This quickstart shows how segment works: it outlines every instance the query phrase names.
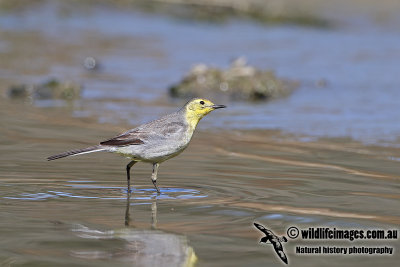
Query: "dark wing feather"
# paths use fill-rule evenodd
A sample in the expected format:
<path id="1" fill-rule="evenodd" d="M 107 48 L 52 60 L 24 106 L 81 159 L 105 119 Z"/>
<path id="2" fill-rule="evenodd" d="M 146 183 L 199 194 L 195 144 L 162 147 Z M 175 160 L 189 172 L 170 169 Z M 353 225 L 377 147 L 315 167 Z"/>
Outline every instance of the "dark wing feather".
<path id="1" fill-rule="evenodd" d="M 263 232 L 267 229 L 265 227 L 255 222 L 254 223 L 254 224 L 256 227 L 257 228 L 261 231 Z"/>
<path id="2" fill-rule="evenodd" d="M 273 244 L 275 250 L 281 260 L 287 264 L 288 264 L 288 260 L 286 255 L 283 250 L 283 248 L 280 242 L 277 242 Z"/>
<path id="3" fill-rule="evenodd" d="M 139 132 L 135 131 L 131 131 L 133 132 L 127 132 L 110 139 L 99 143 L 102 145 L 120 146 L 135 145 L 139 145 L 145 143 L 140 139 L 140 135 Z"/>
<path id="4" fill-rule="evenodd" d="M 254 224 L 258 229 L 264 233 L 269 236 L 274 236 L 274 235 L 270 230 L 259 224 L 254 222 Z"/>

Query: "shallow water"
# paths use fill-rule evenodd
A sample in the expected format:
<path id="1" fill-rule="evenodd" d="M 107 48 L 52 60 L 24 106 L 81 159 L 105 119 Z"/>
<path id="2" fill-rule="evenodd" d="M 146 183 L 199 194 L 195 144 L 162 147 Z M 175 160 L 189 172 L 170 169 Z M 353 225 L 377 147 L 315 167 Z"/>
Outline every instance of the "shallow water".
<path id="1" fill-rule="evenodd" d="M 80 15 L 74 13 L 61 19 L 49 4 L 41 11 L 47 16 L 34 16 L 35 11 L 24 11 L 23 16 L 0 15 L 2 60 L 0 67 L 0 83 L 3 88 L 12 83 L 37 82 L 48 76 L 73 79 L 83 83 L 85 88 L 82 99 L 71 103 L 56 101 L 12 101 L 0 97 L 0 265 L 7 266 L 160 266 L 190 265 L 195 262 L 202 266 L 282 266 L 271 246 L 258 244 L 261 233 L 252 226 L 255 220 L 283 236 L 291 225 L 303 228 L 323 226 L 344 229 L 397 229 L 400 223 L 399 202 L 400 125 L 396 110 L 399 78 L 395 64 L 398 53 L 398 36 L 379 28 L 374 33 L 350 29 L 322 30 L 287 27 L 267 27 L 239 21 L 221 25 L 189 24 L 165 18 L 128 11 L 96 9 Z M 138 163 L 133 169 L 133 193 L 129 196 L 126 190 L 125 166 L 129 161 L 114 154 L 98 153 L 49 162 L 44 160 L 47 156 L 70 149 L 89 146 L 135 125 L 176 109 L 183 101 L 172 101 L 166 96 L 165 87 L 174 82 L 196 61 L 225 66 L 232 57 L 245 54 L 252 63 L 262 67 L 273 67 L 282 76 L 301 80 L 303 86 L 291 97 L 263 105 L 229 103 L 229 109 L 215 111 L 203 120 L 188 149 L 181 156 L 161 164 L 158 181 L 162 194 L 157 195 L 150 181 L 151 165 Z M 290 262 L 297 266 L 319 266 L 334 262 L 337 266 L 352 265 L 356 266 L 397 265 L 399 253 L 391 256 L 298 255 L 294 252 L 297 245 L 311 245 L 305 241 L 294 239 L 283 245 Z M 98 73 L 87 72 L 81 67 L 85 56 L 98 56 L 102 66 Z M 399 247 L 399 241 L 374 241 L 349 243 L 357 245 Z M 346 42 L 331 54 L 325 52 L 333 47 L 329 40 Z M 327 88 L 317 88 L 314 83 L 321 78 L 329 80 Z M 354 60 L 359 60 L 358 75 L 347 75 L 354 65 Z M 346 242 L 315 241 L 323 245 L 350 245 Z M 360 52 L 358 44 L 365 41 L 364 57 L 354 58 Z M 387 41 L 372 44 L 374 34 Z M 247 33 L 238 43 L 237 31 Z M 311 38 L 317 42 L 315 49 L 306 41 Z M 385 92 L 381 94 L 374 87 L 382 87 Z M 227 38 L 219 39 L 222 30 Z M 367 75 L 376 71 L 382 75 Z"/>
<path id="2" fill-rule="evenodd" d="M 71 148 L 89 145 L 92 140 L 113 135 L 113 125 L 100 125 L 93 121 L 56 114 L 23 105 L 2 102 L 2 106 L 13 112 L 6 116 L 2 113 L 0 121 L 8 126 L 2 137 L 2 152 L 0 158 L 0 171 L 1 252 L 0 257 L 3 265 L 20 266 L 109 266 L 152 265 L 169 266 L 177 263 L 196 261 L 201 265 L 255 266 L 269 264 L 279 266 L 279 262 L 272 250 L 257 244 L 260 235 L 252 226 L 253 220 L 262 223 L 282 235 L 290 225 L 305 228 L 317 226 L 364 229 L 392 229 L 398 227 L 400 220 L 398 208 L 399 203 L 398 148 L 371 146 L 345 139 L 330 139 L 307 142 L 302 142 L 276 131 L 213 131 L 211 139 L 207 131 L 197 133 L 188 149 L 180 156 L 161 165 L 158 182 L 162 192 L 158 197 L 150 181 L 151 165 L 138 163 L 133 169 L 134 190 L 129 200 L 126 189 L 125 165 L 128 161 L 109 153 L 99 153 L 50 162 L 45 161 L 46 156 Z M 290 261 L 300 266 L 318 266 L 327 260 L 342 264 L 357 264 L 361 266 L 380 263 L 394 264 L 399 256 L 299 256 L 294 253 L 294 247 L 302 242 L 295 240 L 288 243 L 285 248 Z M 398 242 L 381 241 L 376 243 L 367 241 L 367 245 L 389 245 L 398 249 Z M 155 250 L 153 242 L 159 244 Z"/>

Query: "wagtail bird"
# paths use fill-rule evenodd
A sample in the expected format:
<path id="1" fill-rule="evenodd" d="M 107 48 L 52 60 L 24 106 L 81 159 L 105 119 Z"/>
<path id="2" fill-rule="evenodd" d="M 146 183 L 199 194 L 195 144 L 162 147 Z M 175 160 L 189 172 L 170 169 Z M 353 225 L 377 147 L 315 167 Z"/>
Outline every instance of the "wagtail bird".
<path id="1" fill-rule="evenodd" d="M 130 189 L 130 170 L 133 165 L 138 162 L 148 162 L 153 164 L 153 171 L 151 177 L 153 184 L 159 194 L 160 192 L 157 183 L 157 174 L 160 163 L 178 155 L 187 147 L 192 137 L 198 123 L 202 118 L 213 110 L 227 107 L 223 105 L 216 105 L 210 101 L 205 99 L 196 98 L 187 103 L 178 111 L 137 127 L 108 140 L 102 142 L 98 145 L 82 149 L 69 151 L 48 157 L 49 161 L 66 157 L 101 151 L 114 152 L 122 155 L 131 159 L 126 168 L 127 173 L 128 193 Z"/>
<path id="2" fill-rule="evenodd" d="M 287 264 L 288 264 L 288 260 L 286 255 L 283 250 L 283 247 L 281 242 L 287 242 L 287 238 L 285 236 L 281 237 L 276 236 L 272 231 L 266 228 L 260 224 L 254 222 L 254 224 L 259 230 L 265 234 L 265 236 L 261 238 L 260 243 L 267 243 L 269 240 L 272 245 L 273 245 L 276 252 L 280 259 Z"/>

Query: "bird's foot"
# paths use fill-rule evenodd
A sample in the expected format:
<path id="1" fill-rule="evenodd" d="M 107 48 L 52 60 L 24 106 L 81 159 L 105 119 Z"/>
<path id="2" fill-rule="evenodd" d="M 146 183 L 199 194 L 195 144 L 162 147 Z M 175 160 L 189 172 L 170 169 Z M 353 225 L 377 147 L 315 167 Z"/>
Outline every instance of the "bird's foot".
<path id="1" fill-rule="evenodd" d="M 157 185 L 156 180 L 152 180 L 154 186 L 156 190 L 158 195 L 162 194 L 161 193 Z"/>
<path id="2" fill-rule="evenodd" d="M 133 191 L 133 187 L 132 190 L 130 186 L 128 186 L 126 190 L 127 194 L 131 194 Z"/>

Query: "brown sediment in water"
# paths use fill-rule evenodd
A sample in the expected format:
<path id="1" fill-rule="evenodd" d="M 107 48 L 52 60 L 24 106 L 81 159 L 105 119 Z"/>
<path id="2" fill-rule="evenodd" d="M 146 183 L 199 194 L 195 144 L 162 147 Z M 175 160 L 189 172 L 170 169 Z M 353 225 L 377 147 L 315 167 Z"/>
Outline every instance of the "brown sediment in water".
<path id="1" fill-rule="evenodd" d="M 358 195 L 363 196 L 368 196 L 377 197 L 393 199 L 400 199 L 400 195 L 398 194 L 381 194 L 369 192 L 351 192 L 350 194 Z"/>
<path id="2" fill-rule="evenodd" d="M 161 165 L 159 173 L 159 186 L 169 198 L 155 197 L 150 179 L 151 165 L 137 164 L 133 170 L 133 182 L 135 189 L 128 204 L 124 189 L 126 185 L 125 166 L 128 161 L 116 155 L 100 153 L 52 162 L 45 161 L 46 156 L 65 150 L 91 145 L 131 127 L 127 125 L 100 124 L 95 117 L 85 118 L 71 118 L 69 108 L 50 108 L 42 109 L 20 103 L 12 103 L 2 98 L 0 102 L 0 124 L 8 126 L 1 132 L 0 179 L 0 193 L 3 198 L 0 207 L 0 212 L 6 213 L 0 225 L 13 234 L 12 238 L 5 236 L 7 247 L 24 257 L 39 255 L 44 258 L 56 255 L 64 259 L 75 258 L 69 253 L 66 257 L 64 251 L 92 251 L 96 245 L 81 237 L 74 237 L 72 229 L 78 225 L 102 230 L 123 228 L 127 206 L 129 214 L 129 229 L 154 229 L 186 236 L 199 258 L 214 257 L 226 252 L 230 255 L 231 248 L 218 249 L 222 241 L 235 244 L 237 250 L 249 250 L 249 243 L 257 245 L 259 233 L 251 227 L 254 220 L 267 225 L 277 234 L 284 235 L 289 224 L 306 228 L 314 226 L 337 225 L 337 229 L 356 224 L 363 228 L 369 225 L 386 229 L 399 224 L 396 168 L 399 163 L 388 159 L 389 155 L 399 157 L 400 149 L 370 146 L 348 139 L 326 139 L 302 142 L 295 137 L 275 130 L 224 130 L 214 131 L 200 128 L 185 152 Z M 107 248 L 107 242 L 118 242 L 111 247 L 119 248 L 120 239 L 95 239 L 96 244 Z M 57 240 L 58 250 L 49 250 L 49 240 Z M 20 239 L 35 243 L 35 247 L 21 244 Z M 120 257 L 116 254 L 107 261 L 117 262 Z M 60 228 L 50 222 L 56 220 L 64 225 Z M 193 191 L 179 192 L 184 189 Z"/>
<path id="3" fill-rule="evenodd" d="M 341 170 L 352 174 L 370 177 L 382 178 L 393 179 L 400 179 L 400 177 L 396 176 L 389 176 L 387 175 L 370 173 L 344 167 L 334 165 L 317 163 L 299 161 L 279 158 L 277 157 L 273 157 L 261 156 L 249 154 L 233 152 L 218 148 L 217 151 L 218 152 L 241 158 L 253 159 L 255 160 L 271 162 L 275 163 L 291 165 L 298 166 L 307 167 L 324 168 Z"/>
<path id="4" fill-rule="evenodd" d="M 188 204 L 199 203 L 239 208 L 250 208 L 267 212 L 284 211 L 285 207 L 289 213 L 316 215 L 361 219 L 391 223 L 399 222 L 397 217 L 380 214 L 378 210 L 362 212 L 365 207 L 360 203 L 352 207 L 338 206 L 338 203 L 347 203 L 350 195 L 376 204 L 376 200 L 397 200 L 394 189 L 399 177 L 395 171 L 397 163 L 388 159 L 386 154 L 399 155 L 399 149 L 368 146 L 350 140 L 323 140 L 304 143 L 295 141 L 295 137 L 283 134 L 278 131 L 252 131 L 223 131 L 215 132 L 201 131 L 196 133 L 191 144 L 183 154 L 160 167 L 160 186 L 174 187 L 182 185 L 202 191 L 209 196 L 203 199 L 191 199 L 184 202 Z M 71 118 L 66 112 L 50 112 L 30 106 L 1 101 L 1 106 L 10 112 L 8 116 L 0 116 L 0 120 L 8 126 L 2 131 L 3 142 L 15 145 L 3 147 L 3 182 L 20 184 L 43 185 L 47 181 L 61 185 L 55 173 L 61 170 L 68 177 L 68 169 L 77 164 L 86 170 L 85 176 L 98 182 L 108 178 L 97 176 L 92 164 L 97 161 L 106 162 L 106 166 L 95 165 L 99 170 L 116 172 L 114 185 L 125 186 L 125 179 L 123 170 L 125 160 L 117 156 L 102 153 L 79 157 L 50 164 L 44 161 L 45 157 L 56 152 L 95 144 L 104 138 L 114 135 L 128 128 L 114 125 L 98 124 L 95 119 L 79 118 Z M 150 187 L 147 168 L 144 164 L 139 166 L 138 181 L 140 186 Z M 281 199 L 278 204 L 273 198 L 276 194 L 275 190 L 281 194 L 291 195 L 296 194 L 296 198 Z M 8 172 L 22 158 L 29 161 L 13 172 Z M 247 202 L 242 200 L 250 196 L 260 202 Z M 329 189 L 328 185 L 337 185 Z"/>
<path id="5" fill-rule="evenodd" d="M 387 223 L 400 224 L 400 217 L 396 216 L 379 216 L 367 214 L 353 213 L 344 212 L 336 211 L 329 209 L 318 209 L 303 207 L 295 207 L 276 205 L 272 205 L 256 203 L 236 203 L 232 206 L 261 210 L 271 212 L 283 212 L 287 213 L 308 215 L 324 216 L 344 218 L 357 219 L 362 219 L 383 222 Z"/>

